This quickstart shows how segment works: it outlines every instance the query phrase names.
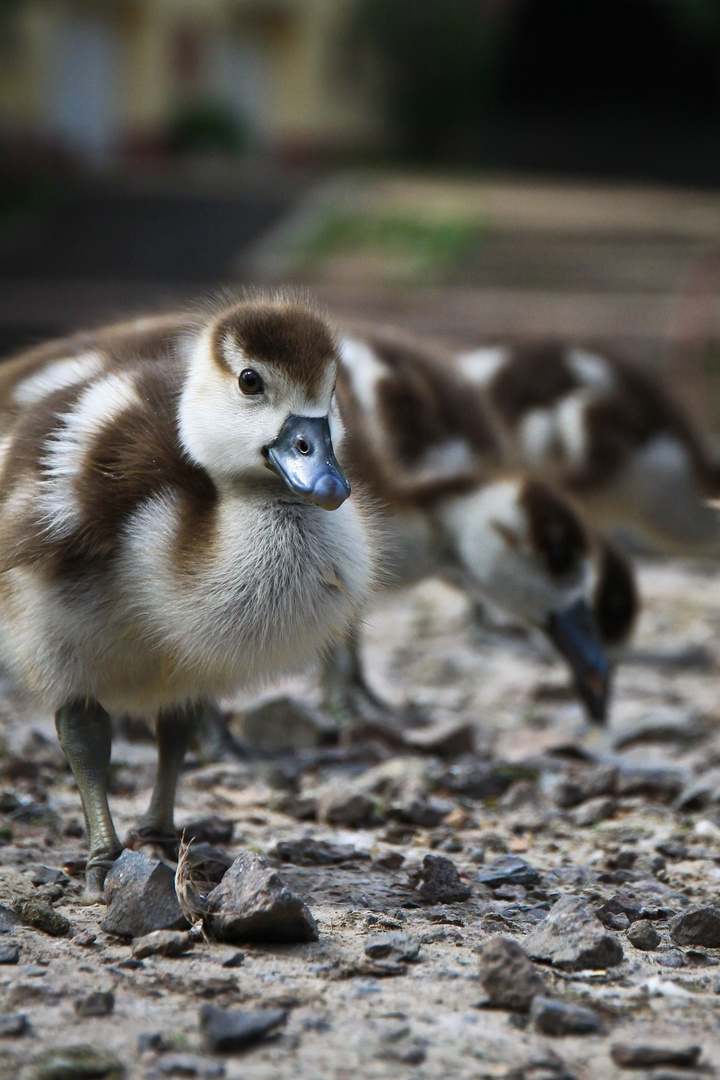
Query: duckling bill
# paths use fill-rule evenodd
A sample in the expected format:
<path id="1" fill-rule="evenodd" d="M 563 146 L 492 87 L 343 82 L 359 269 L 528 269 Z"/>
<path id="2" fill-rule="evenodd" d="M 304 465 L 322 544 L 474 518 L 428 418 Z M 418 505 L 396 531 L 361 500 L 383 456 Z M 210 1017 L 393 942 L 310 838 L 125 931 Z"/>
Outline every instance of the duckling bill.
<path id="1" fill-rule="evenodd" d="M 344 629 L 364 601 L 373 577 L 373 523 L 361 500 L 354 498 L 338 456 L 344 430 L 333 403 L 339 349 L 327 321 L 302 300 L 282 296 L 249 298 L 224 306 L 124 324 L 43 346 L 6 363 L 0 372 L 0 658 L 18 681 L 55 712 L 57 732 L 80 791 L 89 839 L 86 900 L 99 901 L 106 872 L 121 849 L 108 807 L 107 790 L 111 744 L 110 711 L 157 715 L 158 773 L 150 805 L 129 841 L 176 845 L 173 812 L 178 775 L 206 701 L 307 663 Z"/>

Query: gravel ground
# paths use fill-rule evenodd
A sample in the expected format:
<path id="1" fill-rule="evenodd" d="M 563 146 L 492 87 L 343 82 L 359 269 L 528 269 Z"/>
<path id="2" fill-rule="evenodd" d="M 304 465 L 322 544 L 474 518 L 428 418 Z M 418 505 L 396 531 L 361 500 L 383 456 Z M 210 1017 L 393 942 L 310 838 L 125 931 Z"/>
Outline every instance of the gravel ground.
<path id="1" fill-rule="evenodd" d="M 0 699 L 0 903 L 10 909 L 19 898 L 44 896 L 70 923 L 70 933 L 55 937 L 20 923 L 0 907 L 0 1073 L 6 1078 L 112 1076 L 139 1077 L 185 1076 L 242 1078 L 449 1077 L 541 1080 L 712 1076 L 720 1060 L 720 910 L 714 909 L 720 877 L 720 731 L 718 727 L 720 572 L 708 566 L 647 560 L 640 569 L 645 604 L 631 659 L 618 670 L 612 720 L 605 730 L 589 729 L 567 690 L 566 672 L 542 644 L 508 628 L 477 627 L 463 597 L 437 581 L 384 600 L 367 631 L 366 660 L 373 686 L 398 707 L 411 700 L 431 724 L 406 728 L 400 749 L 369 729 L 332 746 L 313 746 L 312 723 L 301 734 L 288 706 L 287 735 L 307 748 L 294 752 L 273 748 L 215 761 L 195 755 L 183 775 L 178 800 L 179 824 L 212 814 L 234 825 L 233 839 L 224 846 L 233 858 L 248 849 L 262 853 L 313 912 L 320 940 L 295 945 L 197 943 L 182 956 L 132 959 L 131 944 L 99 929 L 105 909 L 78 904 L 84 841 L 79 800 L 54 737 L 52 723 L 4 690 Z M 115 739 L 112 807 L 121 836 L 142 812 L 153 780 L 154 747 L 120 736 Z M 272 1030 L 240 1052 L 216 1052 L 199 1016 L 208 1005 L 232 1012 L 282 1010 Z M 312 706 L 316 692 L 311 679 L 299 679 L 283 688 Z M 62 1050 L 83 1045 L 92 1049 L 62 1071 Z M 333 848 L 310 844 L 276 851 L 278 843 L 302 838 L 331 841 Z M 483 956 L 483 946 L 499 935 L 523 946 L 524 955 L 497 943 Z M 244 705 L 234 702 L 230 730 L 242 734 Z M 318 728 L 317 741 L 328 742 L 328 726 Z M 307 858 L 343 860 L 303 866 Z"/>

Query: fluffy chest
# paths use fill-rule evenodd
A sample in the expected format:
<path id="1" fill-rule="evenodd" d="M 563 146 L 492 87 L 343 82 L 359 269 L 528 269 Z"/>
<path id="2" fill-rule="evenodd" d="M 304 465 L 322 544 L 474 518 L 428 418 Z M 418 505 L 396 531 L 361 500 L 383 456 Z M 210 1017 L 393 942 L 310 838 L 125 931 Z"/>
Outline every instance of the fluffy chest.
<path id="1" fill-rule="evenodd" d="M 134 625 L 143 625 L 143 638 L 157 643 L 159 650 L 173 658 L 180 678 L 189 670 L 195 682 L 226 688 L 248 680 L 261 679 L 303 664 L 319 652 L 335 634 L 341 633 L 361 602 L 370 578 L 365 529 L 350 503 L 331 513 L 289 500 L 230 498 L 220 499 L 212 529 L 204 531 L 192 554 L 181 563 L 169 564 L 166 547 L 168 506 L 159 501 L 148 506 L 132 523 L 119 569 L 120 588 L 129 601 L 127 615 Z"/>
<path id="2" fill-rule="evenodd" d="M 342 634 L 363 598 L 371 575 L 367 538 L 361 518 L 350 502 L 331 514 L 311 506 L 264 498 L 220 498 L 210 528 L 206 520 L 196 537 L 169 495 L 148 501 L 130 520 L 113 564 L 79 583 L 41 575 L 27 567 L 11 573 L 2 607 L 10 631 L 5 640 L 5 658 L 38 693 L 55 706 L 72 697 L 91 695 L 110 708 L 144 712 L 175 701 L 228 694 L 246 683 L 266 679 L 301 666 L 318 654 L 336 634 Z M 178 532 L 185 529 L 186 557 L 178 561 Z"/>

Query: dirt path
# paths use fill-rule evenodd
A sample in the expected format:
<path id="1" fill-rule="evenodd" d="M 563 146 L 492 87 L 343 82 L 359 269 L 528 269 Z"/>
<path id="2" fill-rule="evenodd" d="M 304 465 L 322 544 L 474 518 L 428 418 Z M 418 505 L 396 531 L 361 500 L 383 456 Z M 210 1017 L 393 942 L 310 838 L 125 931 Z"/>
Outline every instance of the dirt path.
<path id="1" fill-rule="evenodd" d="M 230 854 L 249 848 L 270 855 L 279 841 L 311 836 L 351 846 L 344 863 L 314 867 L 279 862 L 287 883 L 309 903 L 321 933 L 318 943 L 289 946 L 244 945 L 242 966 L 226 967 L 237 947 L 200 943 L 186 956 L 132 961 L 130 946 L 98 929 L 102 910 L 78 905 L 79 880 L 35 886 L 30 881 L 38 866 L 71 869 L 84 850 L 79 801 L 57 748 L 49 718 L 31 715 L 6 694 L 2 698 L 0 904 L 44 892 L 71 922 L 71 936 L 56 938 L 21 925 L 0 934 L 0 952 L 19 946 L 19 962 L 0 965 L 0 1017 L 26 1014 L 26 1032 L 0 1039 L 0 1077 L 33 1078 L 58 1048 L 85 1044 L 116 1056 L 130 1077 L 191 1076 L 242 1078 L 450 1077 L 534 1079 L 709 1076 L 720 1062 L 720 948 L 671 940 L 673 917 L 717 900 L 720 873 L 720 744 L 718 723 L 720 572 L 667 561 L 643 565 L 641 583 L 646 605 L 636 641 L 637 657 L 618 672 L 613 720 L 607 731 L 587 731 L 578 708 L 565 694 L 565 671 L 528 638 L 474 629 L 463 597 L 434 582 L 383 604 L 368 634 L 367 660 L 375 687 L 398 703 L 409 696 L 435 720 L 472 723 L 475 755 L 392 754 L 378 741 L 259 760 L 191 761 L 182 781 L 177 810 L 180 823 L 211 813 L 234 822 Z M 488 1007 L 477 954 L 497 932 L 525 944 L 560 897 L 579 896 L 606 920 L 605 934 L 621 943 L 624 957 L 619 965 L 570 971 L 539 963 L 547 996 L 593 1009 L 600 1025 L 596 1033 L 549 1037 L 524 1015 Z M 287 1009 L 286 1024 L 242 1054 L 220 1055 L 208 1051 L 198 1025 L 199 1009 L 208 1002 L 225 1009 Z M 136 820 L 150 793 L 153 746 L 116 740 L 113 806 L 120 831 Z M 429 852 L 452 860 L 472 893 L 464 902 L 432 903 L 412 883 L 412 872 Z M 703 1048 L 696 1068 L 622 1068 L 609 1052 L 617 1044 Z M 328 784 L 335 784 L 339 818 L 353 793 L 371 794 L 371 811 L 359 828 L 297 818 L 319 806 Z M 383 966 L 364 952 L 371 938 L 391 929 L 413 937 L 420 945 L 417 960 Z M 514 854 L 539 873 L 495 886 L 476 880 L 504 853 Z M 81 1016 L 78 1002 L 94 991 L 112 991 L 115 1005 L 108 1016 Z M 659 947 L 644 952 L 628 940 L 640 912 L 659 933 Z M 297 682 L 292 691 L 312 701 L 313 685 Z"/>

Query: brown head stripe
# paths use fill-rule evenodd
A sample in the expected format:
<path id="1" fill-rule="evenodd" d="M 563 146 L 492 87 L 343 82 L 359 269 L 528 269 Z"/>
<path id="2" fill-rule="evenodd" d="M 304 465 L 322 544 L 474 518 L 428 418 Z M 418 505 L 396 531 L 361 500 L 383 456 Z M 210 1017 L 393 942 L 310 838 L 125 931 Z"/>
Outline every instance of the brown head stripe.
<path id="1" fill-rule="evenodd" d="M 479 455 L 495 461 L 499 452 L 494 430 L 479 397 L 468 393 L 467 383 L 459 379 L 450 361 L 445 365 L 434 355 L 428 354 L 416 343 L 404 339 L 369 335 L 369 343 L 382 361 L 390 368 L 392 373 L 378 385 L 380 416 L 388 438 L 406 464 L 414 464 L 433 446 L 460 439 Z"/>
<path id="2" fill-rule="evenodd" d="M 559 577 L 577 570 L 579 562 L 588 553 L 588 539 L 581 521 L 572 507 L 560 496 L 538 481 L 528 480 L 522 486 L 519 503 L 526 510 L 532 544 L 544 559 L 551 573 Z"/>
<path id="3" fill-rule="evenodd" d="M 310 398 L 317 393 L 327 372 L 328 365 L 336 362 L 338 357 L 336 340 L 327 322 L 312 309 L 301 303 L 289 300 L 277 302 L 261 300 L 243 302 L 220 317 L 213 334 L 213 354 L 216 362 L 226 368 L 222 345 L 228 337 L 237 344 L 250 363 L 257 361 L 270 363 L 283 369 L 302 386 Z"/>
<path id="4" fill-rule="evenodd" d="M 604 538 L 599 541 L 600 563 L 594 601 L 595 616 L 602 642 L 607 646 L 617 646 L 625 643 L 630 635 L 639 609 L 639 597 L 631 563 Z"/>

